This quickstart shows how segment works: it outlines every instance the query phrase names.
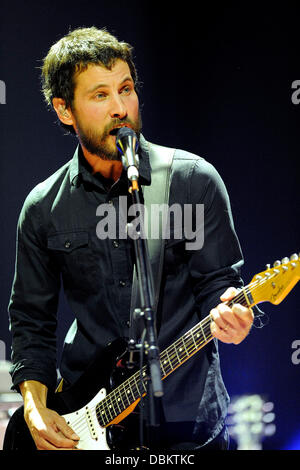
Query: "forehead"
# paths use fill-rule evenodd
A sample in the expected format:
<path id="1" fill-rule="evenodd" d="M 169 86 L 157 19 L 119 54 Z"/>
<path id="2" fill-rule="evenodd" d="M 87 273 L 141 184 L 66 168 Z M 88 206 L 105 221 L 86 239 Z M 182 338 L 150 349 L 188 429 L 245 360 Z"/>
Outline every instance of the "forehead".
<path id="1" fill-rule="evenodd" d="M 125 78 L 132 79 L 129 67 L 127 63 L 123 61 L 118 59 L 109 69 L 103 65 L 97 64 L 88 64 L 87 68 L 80 72 L 74 75 L 74 79 L 76 91 L 80 91 L 85 92 L 97 85 L 106 86 L 112 86 L 117 85 L 123 82 Z"/>

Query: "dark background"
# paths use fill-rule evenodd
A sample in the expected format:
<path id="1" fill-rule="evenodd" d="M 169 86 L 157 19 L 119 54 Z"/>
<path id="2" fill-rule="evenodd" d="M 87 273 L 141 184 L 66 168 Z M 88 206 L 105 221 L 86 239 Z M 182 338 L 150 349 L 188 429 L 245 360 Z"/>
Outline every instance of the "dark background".
<path id="1" fill-rule="evenodd" d="M 235 223 L 245 258 L 243 277 L 247 283 L 268 264 L 300 250 L 299 229 L 299 139 L 300 107 L 292 103 L 292 82 L 300 79 L 299 60 L 299 6 L 291 2 L 276 6 L 269 3 L 247 6 L 243 2 L 220 4 L 212 2 L 210 8 L 203 2 L 155 2 L 53 1 L 31 2 L 1 2 L 0 37 L 0 79 L 6 83 L 6 104 L 0 105 L 1 138 L 0 143 L 1 220 L 0 242 L 1 250 L 0 339 L 6 343 L 8 360 L 10 345 L 7 309 L 14 269 L 16 223 L 23 201 L 32 187 L 45 178 L 72 157 L 76 142 L 73 137 L 66 137 L 56 123 L 54 114 L 47 111 L 40 92 L 39 67 L 50 46 L 71 29 L 81 26 L 105 27 L 117 37 L 134 45 L 136 63 L 143 86 L 142 93 L 144 136 L 154 142 L 181 148 L 203 156 L 215 166 L 222 176 L 230 194 Z M 254 329 L 249 337 L 239 346 L 221 345 L 223 376 L 231 395 L 259 393 L 274 402 L 277 428 L 275 435 L 264 439 L 264 449 L 300 448 L 300 378 L 300 366 L 291 362 L 293 340 L 300 340 L 299 284 L 287 297 L 278 307 L 267 303 L 262 306 L 269 316 L 269 324 L 261 329 Z M 60 320 L 63 332 L 71 320 L 71 315 L 62 297 Z"/>

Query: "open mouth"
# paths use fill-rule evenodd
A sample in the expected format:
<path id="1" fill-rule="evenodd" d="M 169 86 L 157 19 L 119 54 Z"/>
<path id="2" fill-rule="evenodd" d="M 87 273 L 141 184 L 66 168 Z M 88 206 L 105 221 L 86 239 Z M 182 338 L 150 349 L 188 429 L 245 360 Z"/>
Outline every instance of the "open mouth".
<path id="1" fill-rule="evenodd" d="M 120 128 L 116 128 L 112 129 L 109 133 L 110 135 L 115 136 L 116 136 Z"/>
<path id="2" fill-rule="evenodd" d="M 114 128 L 110 130 L 109 134 L 113 136 L 116 136 L 120 128 L 125 127 L 130 127 L 125 125 L 121 125 L 119 126 Z"/>

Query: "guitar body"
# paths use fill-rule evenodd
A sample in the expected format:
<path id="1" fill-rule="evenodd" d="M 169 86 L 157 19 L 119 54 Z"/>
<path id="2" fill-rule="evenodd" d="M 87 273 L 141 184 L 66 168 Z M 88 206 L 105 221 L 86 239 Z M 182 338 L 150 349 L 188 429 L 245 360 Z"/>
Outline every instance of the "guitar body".
<path id="1" fill-rule="evenodd" d="M 132 412 L 137 403 L 126 410 L 119 419 L 123 425 L 116 423 L 104 428 L 99 424 L 97 406 L 117 384 L 123 381 L 129 374 L 127 368 L 119 364 L 126 364 L 126 342 L 121 339 L 112 343 L 101 353 L 73 386 L 58 393 L 49 393 L 47 400 L 47 406 L 62 415 L 70 426 L 80 438 L 79 448 L 87 450 L 98 450 L 127 449 L 133 448 L 138 443 L 134 441 L 132 428 L 138 430 L 138 414 Z M 22 405 L 12 416 L 7 427 L 4 441 L 3 450 L 19 450 L 26 451 L 37 450 L 23 416 L 24 410 Z M 127 425 L 131 428 L 130 433 L 125 432 Z"/>

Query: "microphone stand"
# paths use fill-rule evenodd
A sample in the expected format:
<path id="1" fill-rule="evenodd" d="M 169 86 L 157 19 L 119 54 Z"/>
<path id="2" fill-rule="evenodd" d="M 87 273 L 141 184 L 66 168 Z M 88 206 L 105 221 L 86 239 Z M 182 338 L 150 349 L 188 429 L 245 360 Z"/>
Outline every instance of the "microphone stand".
<path id="1" fill-rule="evenodd" d="M 145 331 L 145 352 L 147 368 L 147 388 L 146 397 L 148 401 L 148 416 L 146 421 L 149 433 L 150 445 L 155 446 L 155 442 L 158 432 L 158 426 L 160 425 L 159 412 L 160 401 L 155 398 L 163 397 L 163 391 L 159 355 L 159 350 L 157 342 L 155 315 L 153 310 L 154 298 L 154 292 L 151 266 L 149 258 L 147 242 L 144 232 L 143 216 L 141 216 L 140 233 L 131 234 L 134 242 L 138 284 L 141 304 L 141 308 L 135 310 L 132 320 L 137 320 L 139 315 L 143 319 Z M 128 189 L 132 196 L 133 203 L 142 211 L 142 206 L 140 201 L 138 181 L 136 174 L 131 180 L 132 186 Z M 130 338 L 129 345 L 129 350 L 133 351 L 135 341 Z M 128 232 L 132 231 L 132 224 L 127 224 Z M 141 350 L 142 345 L 135 345 Z"/>

